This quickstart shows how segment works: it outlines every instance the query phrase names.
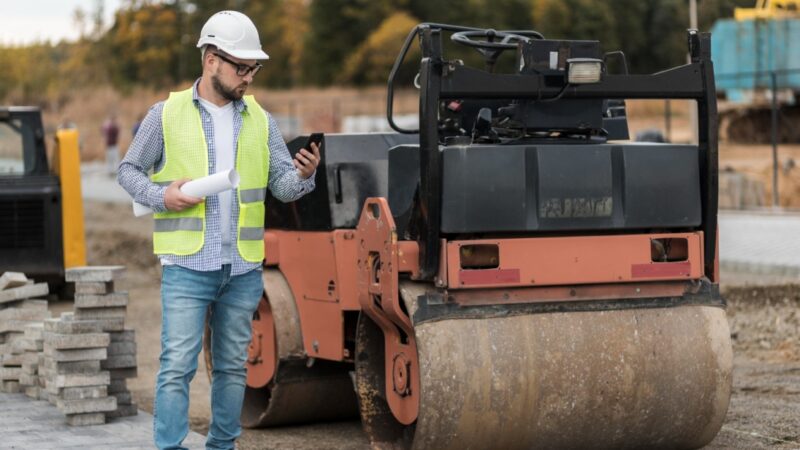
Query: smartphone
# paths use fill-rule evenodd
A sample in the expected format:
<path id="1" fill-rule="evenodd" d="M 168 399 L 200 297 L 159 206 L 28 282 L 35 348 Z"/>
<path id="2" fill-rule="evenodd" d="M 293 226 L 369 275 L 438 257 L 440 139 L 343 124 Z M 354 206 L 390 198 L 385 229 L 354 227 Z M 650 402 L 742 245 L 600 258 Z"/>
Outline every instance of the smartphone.
<path id="1" fill-rule="evenodd" d="M 312 143 L 315 143 L 321 151 L 323 139 L 324 139 L 324 133 L 312 133 L 306 142 L 303 147 L 308 151 L 313 153 L 313 150 L 311 146 Z"/>

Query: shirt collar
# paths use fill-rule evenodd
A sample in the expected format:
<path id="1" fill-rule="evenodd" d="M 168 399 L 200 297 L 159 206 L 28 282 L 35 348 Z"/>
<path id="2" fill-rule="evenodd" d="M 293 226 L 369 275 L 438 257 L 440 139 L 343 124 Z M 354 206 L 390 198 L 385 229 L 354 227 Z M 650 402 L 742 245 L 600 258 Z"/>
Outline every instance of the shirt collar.
<path id="1" fill-rule="evenodd" d="M 192 98 L 195 105 L 199 107 L 199 101 L 198 86 L 202 78 L 198 78 L 194 83 L 192 89 Z M 233 101 L 233 105 L 237 112 L 242 113 L 247 110 L 247 104 L 241 99 Z"/>

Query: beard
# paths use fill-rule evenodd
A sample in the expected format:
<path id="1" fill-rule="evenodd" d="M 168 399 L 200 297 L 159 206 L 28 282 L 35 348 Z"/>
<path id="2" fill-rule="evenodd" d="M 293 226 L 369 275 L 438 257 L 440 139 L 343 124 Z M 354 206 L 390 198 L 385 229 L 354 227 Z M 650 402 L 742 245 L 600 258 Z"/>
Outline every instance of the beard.
<path id="1" fill-rule="evenodd" d="M 225 86 L 219 78 L 217 74 L 211 76 L 212 85 L 215 91 L 226 100 L 231 101 L 241 100 L 245 91 L 248 85 L 245 83 L 233 88 Z"/>

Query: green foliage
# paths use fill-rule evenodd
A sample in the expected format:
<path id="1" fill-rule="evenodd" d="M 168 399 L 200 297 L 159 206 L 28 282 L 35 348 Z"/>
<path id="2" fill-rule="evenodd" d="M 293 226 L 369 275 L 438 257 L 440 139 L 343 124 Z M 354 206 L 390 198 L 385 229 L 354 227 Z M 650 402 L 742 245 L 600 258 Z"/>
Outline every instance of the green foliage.
<path id="1" fill-rule="evenodd" d="M 405 1 L 375 0 L 313 0 L 309 7 L 309 30 L 306 36 L 303 60 L 306 69 L 304 75 L 305 81 L 318 85 L 328 85 L 333 83 L 339 76 L 345 61 L 380 23 L 396 9 L 401 9 Z"/>
<path id="2" fill-rule="evenodd" d="M 250 2 L 242 11 L 252 19 L 258 28 L 263 48 L 270 57 L 255 80 L 256 85 L 272 87 L 287 87 L 299 83 L 302 74 L 301 61 L 303 50 L 303 38 L 308 31 L 307 12 L 303 0 L 263 0 L 258 2 Z"/>
<path id="3" fill-rule="evenodd" d="M 385 83 L 396 58 L 409 31 L 420 22 L 405 12 L 396 12 L 383 21 L 380 25 L 347 60 L 337 81 L 347 84 L 363 85 Z M 400 70 L 404 77 L 397 80 L 400 82 L 408 82 L 412 80 L 419 66 L 420 52 L 418 46 L 414 46 L 406 57 L 404 65 Z"/>
<path id="4" fill-rule="evenodd" d="M 146 4 L 121 9 L 117 12 L 114 25 L 108 33 L 106 38 L 113 57 L 108 60 L 108 69 L 114 81 L 118 84 L 134 83 L 154 86 L 173 83 L 180 80 L 179 56 L 181 43 L 180 37 L 179 14 L 174 5 L 154 4 Z"/>

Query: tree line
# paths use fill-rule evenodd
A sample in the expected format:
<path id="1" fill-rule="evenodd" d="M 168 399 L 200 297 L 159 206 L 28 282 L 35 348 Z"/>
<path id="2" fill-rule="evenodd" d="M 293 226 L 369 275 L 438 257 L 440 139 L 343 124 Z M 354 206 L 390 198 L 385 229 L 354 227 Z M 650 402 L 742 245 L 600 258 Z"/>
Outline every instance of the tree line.
<path id="1" fill-rule="evenodd" d="M 214 12 L 225 9 L 240 10 L 257 24 L 264 49 L 271 57 L 253 83 L 274 88 L 341 85 L 368 85 L 384 83 L 406 35 L 419 22 L 434 22 L 510 30 L 538 30 L 548 38 L 595 39 L 600 41 L 604 51 L 621 50 L 626 54 L 631 73 L 649 73 L 685 62 L 688 0 L 258 0 L 125 0 L 114 14 L 113 23 L 103 24 L 103 1 L 96 0 L 90 11 L 76 10 L 74 20 L 82 31 L 78 41 L 0 47 L 0 97 L 23 102 L 59 101 L 68 97 L 71 89 L 109 84 L 122 91 L 139 86 L 172 86 L 197 77 L 200 70 L 200 54 L 195 46 L 201 26 Z M 751 6 L 755 0 L 700 0 L 698 4 L 699 28 L 707 31 L 718 17 L 732 17 L 734 6 Z M 407 81 L 415 73 L 419 57 L 418 49 L 410 53 L 403 70 Z M 462 48 L 452 48 L 453 56 L 480 61 L 477 52 Z"/>

